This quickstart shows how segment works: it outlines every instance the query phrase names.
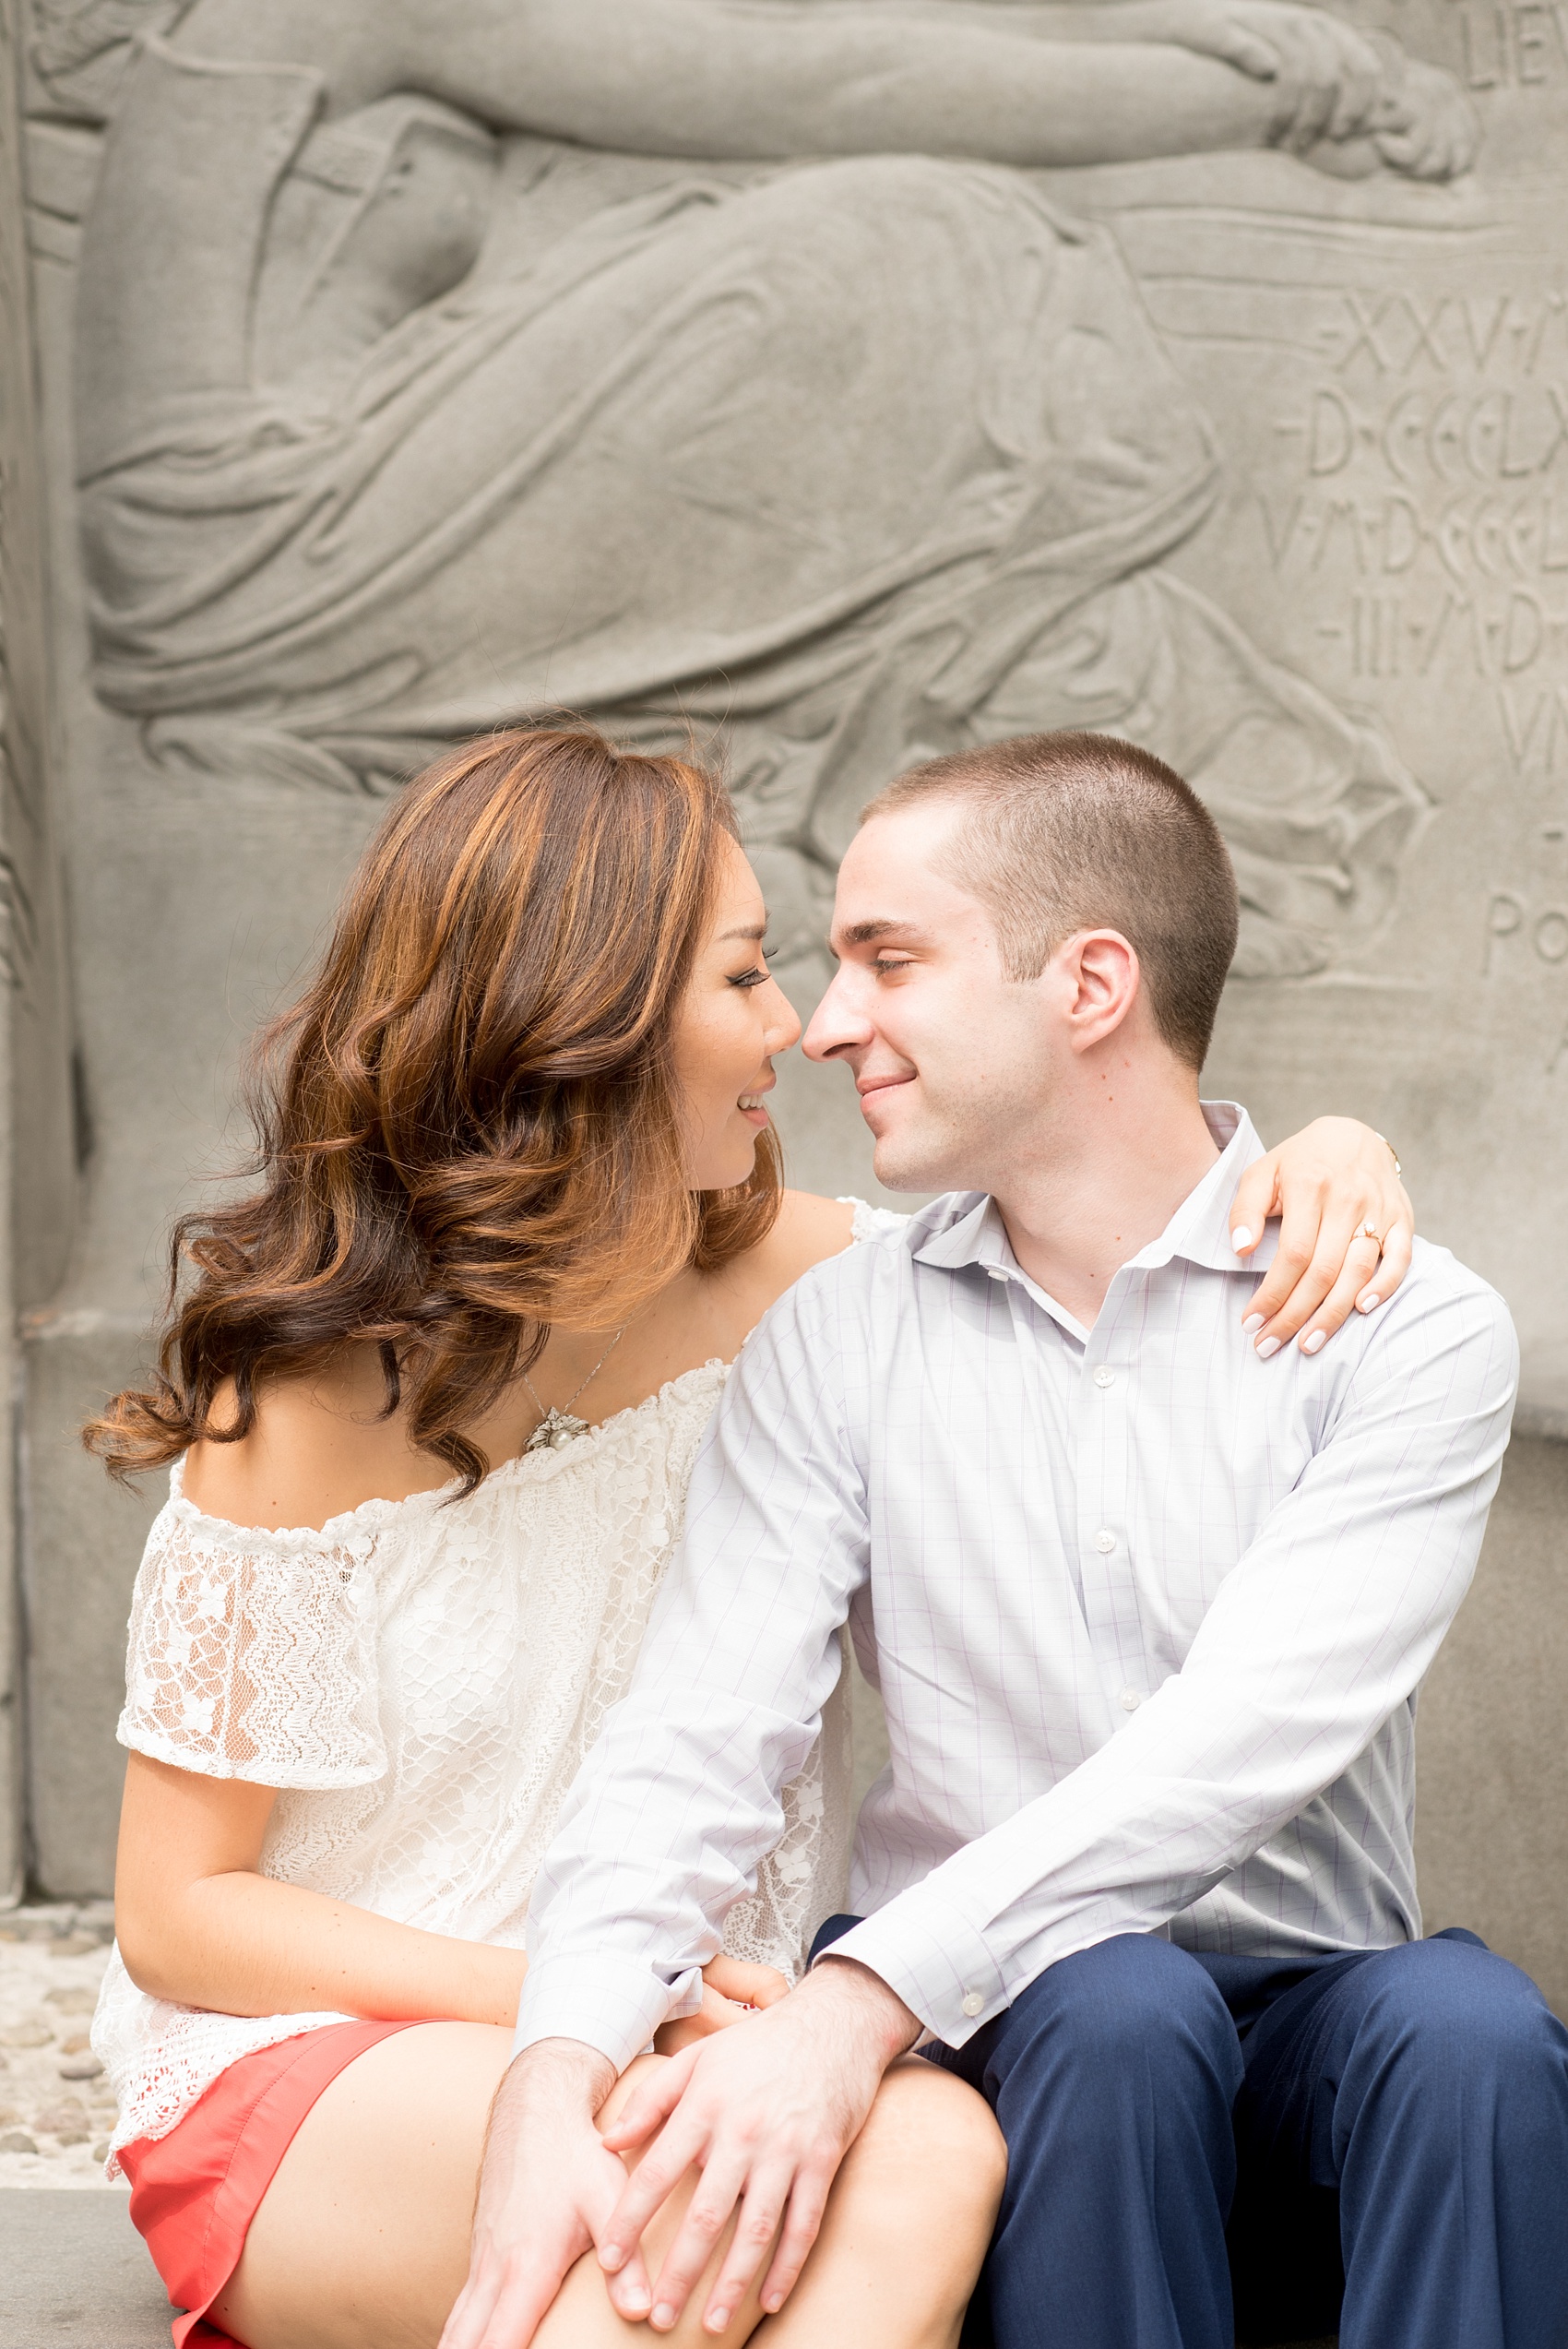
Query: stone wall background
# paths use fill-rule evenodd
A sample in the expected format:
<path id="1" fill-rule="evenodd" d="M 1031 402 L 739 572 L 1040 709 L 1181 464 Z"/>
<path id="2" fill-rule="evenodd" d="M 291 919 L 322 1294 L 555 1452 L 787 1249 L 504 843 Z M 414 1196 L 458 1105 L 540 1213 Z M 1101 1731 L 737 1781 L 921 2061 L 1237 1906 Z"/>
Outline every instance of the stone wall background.
<path id="1" fill-rule="evenodd" d="M 0 7 L 0 1420 L 8 1431 L 18 1425 L 21 1401 L 17 1320 L 53 1294 L 65 1275 L 74 1221 L 76 1173 L 71 1109 L 69 992 L 53 794 L 58 781 L 49 638 L 49 566 L 39 411 L 38 349 L 23 221 L 19 82 L 23 30 L 18 0 L 4 0 Z M 26 1870 L 23 1734 L 23 1662 L 18 1575 L 22 1496 L 17 1481 L 18 1445 L 0 1445 L 0 1902 L 19 1892 Z"/>
<path id="2" fill-rule="evenodd" d="M 1448 188 L 1330 180 L 1281 155 L 1226 156 L 1034 175 L 1064 217 L 1109 228 L 1179 379 L 1211 422 L 1223 463 L 1219 499 L 1164 562 L 1164 575 L 1210 602 L 1346 724 L 1379 730 L 1413 783 L 1346 790 L 1325 811 L 1313 776 L 1260 749 L 1273 803 L 1245 802 L 1245 736 L 1227 774 L 1259 876 L 1331 942 L 1231 984 L 1207 1083 L 1242 1097 L 1272 1137 L 1326 1106 L 1364 1115 L 1398 1140 L 1425 1228 L 1498 1283 L 1525 1341 L 1524 1407 L 1477 1588 L 1422 1699 L 1420 1858 L 1430 1926 L 1465 1921 L 1532 1969 L 1568 2011 L 1568 1767 L 1557 1726 L 1568 1681 L 1563 1514 L 1568 1498 L 1568 1271 L 1558 1186 L 1568 1105 L 1568 278 L 1559 226 L 1568 185 L 1568 18 L 1530 0 L 1359 0 L 1354 12 L 1458 75 L 1484 117 L 1478 170 Z M 238 1151 L 230 1106 L 245 1038 L 301 971 L 382 803 L 372 789 L 155 759 L 134 721 L 105 707 L 90 685 L 71 401 L 82 232 L 104 152 L 94 109 L 30 72 L 21 0 L 4 0 L 0 93 L 0 693 L 3 697 L 12 1258 L 25 1395 L 18 1558 L 27 1650 L 25 1785 L 18 1741 L 18 1679 L 0 1628 L 0 1885 L 18 1882 L 22 1820 L 37 1887 L 65 1899 L 109 1888 L 120 1770 L 113 1741 L 129 1585 L 156 1494 L 120 1494 L 76 1448 L 76 1425 L 142 1358 L 169 1217 Z M 742 724 L 735 766 L 769 890 L 790 912 L 783 976 L 803 1009 L 822 982 L 811 918 L 832 853 L 832 810 L 807 840 L 775 819 Z M 834 1073 L 790 1067 L 779 1116 L 797 1182 L 874 1195 L 860 1119 Z M 540 142 L 514 141 L 502 164 L 502 222 L 537 197 Z M 575 184 L 657 185 L 647 161 L 575 155 Z M 1238 659 L 1236 697 L 1255 696 L 1260 745 L 1281 691 Z M 1024 677 L 1015 722 L 1061 722 L 1060 702 Z M 1352 907 L 1336 867 L 1359 839 L 1370 878 Z M 68 971 L 63 954 L 61 862 L 71 916 Z"/>

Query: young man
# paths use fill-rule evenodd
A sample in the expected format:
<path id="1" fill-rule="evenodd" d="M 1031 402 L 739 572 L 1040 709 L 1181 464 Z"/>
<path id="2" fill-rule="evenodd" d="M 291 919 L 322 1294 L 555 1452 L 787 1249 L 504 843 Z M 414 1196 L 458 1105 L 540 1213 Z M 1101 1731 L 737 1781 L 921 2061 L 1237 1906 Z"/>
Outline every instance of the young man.
<path id="1" fill-rule="evenodd" d="M 1343 2349 L 1562 2349 L 1568 2324 L 1568 2036 L 1525 1976 L 1465 1934 L 1421 1940 L 1411 1860 L 1414 1696 L 1469 1581 L 1507 1438 L 1516 1351 L 1502 1302 L 1442 1250 L 1420 1244 L 1405 1286 L 1329 1350 L 1263 1369 L 1238 1319 L 1254 1270 L 1235 1254 L 1227 1210 L 1258 1140 L 1240 1110 L 1199 1103 L 1198 1078 L 1237 935 L 1236 883 L 1213 820 L 1160 762 L 1108 738 L 1068 733 L 1004 745 L 917 769 L 875 802 L 842 867 L 834 929 L 840 967 L 805 1044 L 853 1069 L 885 1184 L 946 1191 L 897 1237 L 819 1266 L 776 1306 L 742 1352 L 694 1477 L 683 1558 L 661 1599 L 634 1684 L 585 1767 L 540 1880 L 516 2062 L 496 2105 L 469 2283 L 447 2338 L 512 2348 L 591 2235 L 622 2314 L 671 2326 L 739 2206 L 704 2319 L 718 2332 L 761 2267 L 771 2308 L 799 2274 L 834 2173 L 892 2061 L 921 2042 L 990 2098 L 1008 2140 L 1010 2175 L 984 2285 L 999 2349 L 1232 2349 L 1228 2222 L 1244 2299 L 1280 2281 L 1321 2294 L 1328 2331 L 1344 2264 Z M 778 1793 L 810 1750 L 846 1619 L 886 1702 L 893 1760 L 861 1813 L 851 1923 L 788 1999 L 675 2058 L 600 2141 L 591 2117 L 616 2074 L 668 2016 L 689 2011 L 725 1913 L 778 1830 Z M 695 2163 L 704 2175 L 652 2287 L 636 2247 L 647 2218 Z M 623 2192 L 606 2154 L 647 2147 Z"/>

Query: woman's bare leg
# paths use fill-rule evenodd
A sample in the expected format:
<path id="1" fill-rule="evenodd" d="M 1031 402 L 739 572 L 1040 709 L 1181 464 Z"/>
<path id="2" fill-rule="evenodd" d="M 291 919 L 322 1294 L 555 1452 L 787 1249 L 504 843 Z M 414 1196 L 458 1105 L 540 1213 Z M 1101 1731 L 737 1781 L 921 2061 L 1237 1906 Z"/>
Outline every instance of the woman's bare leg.
<path id="1" fill-rule="evenodd" d="M 211 2310 L 214 2322 L 254 2349 L 422 2348 L 434 2343 L 465 2272 L 474 2188 L 490 2102 L 509 2058 L 509 2033 L 498 2027 L 452 2022 L 420 2025 L 381 2041 L 356 2058 L 324 2091 L 296 2134 L 253 2221 L 242 2260 Z"/>
<path id="2" fill-rule="evenodd" d="M 297 2134 L 256 2213 L 239 2268 L 214 2305 L 213 2319 L 248 2349 L 433 2349 L 467 2271 L 475 2189 L 489 2106 L 510 2056 L 510 2033 L 489 2026 L 435 2022 L 398 2033 L 364 2052 L 327 2087 Z M 754 2295 L 740 2307 L 725 2334 L 726 2349 L 750 2338 L 785 2349 L 950 2349 L 991 2229 L 1004 2169 L 1000 2138 L 985 2105 L 960 2083 L 915 2062 L 896 2068 L 832 2194 L 822 2237 L 785 2312 L 761 2329 Z M 536 2336 L 537 2349 L 625 2349 L 632 2335 L 688 2349 L 708 2341 L 700 2320 L 727 2236 L 673 2334 L 624 2323 L 611 2307 L 595 2259 L 580 2260 Z M 646 2238 L 651 2272 L 676 2230 L 685 2197 L 674 2196 Z M 641 2062 L 624 2078 L 604 2109 L 608 2121 L 629 2091 Z"/>
<path id="3" fill-rule="evenodd" d="M 490 2104 L 511 2055 L 511 2033 L 484 2024 L 433 2023 L 398 2033 L 364 2052 L 328 2086 L 298 2132 L 253 2223 L 240 2265 L 213 2308 L 214 2319 L 249 2349 L 433 2349 L 467 2272 L 476 2185 Z M 536 2336 L 537 2349 L 624 2349 L 630 2328 L 612 2310 L 595 2259 L 580 2260 Z M 648 2252 L 657 2258 L 684 2207 L 681 2195 L 649 2232 Z M 738 2311 L 731 2337 L 743 2343 L 759 2319 L 754 2300 Z M 700 2309 L 669 2339 L 684 2349 L 700 2339 Z M 634 2065 L 606 2104 L 607 2121 L 624 2101 L 642 2066 Z"/>

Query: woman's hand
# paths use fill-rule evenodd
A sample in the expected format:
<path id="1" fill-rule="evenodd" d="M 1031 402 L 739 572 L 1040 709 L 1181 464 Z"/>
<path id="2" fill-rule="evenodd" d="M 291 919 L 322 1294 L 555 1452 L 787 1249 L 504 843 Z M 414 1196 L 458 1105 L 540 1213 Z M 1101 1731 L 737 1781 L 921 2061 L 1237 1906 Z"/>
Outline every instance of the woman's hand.
<path id="1" fill-rule="evenodd" d="M 1239 1256 L 1248 1257 L 1260 1242 L 1267 1218 L 1281 1218 L 1279 1245 L 1273 1263 L 1248 1307 L 1243 1325 L 1265 1360 L 1298 1333 L 1301 1351 L 1313 1354 L 1340 1327 L 1353 1307 L 1371 1313 L 1398 1286 L 1410 1264 L 1414 1215 L 1390 1146 L 1372 1130 L 1349 1118 L 1321 1117 L 1246 1170 L 1229 1215 L 1232 1244 Z"/>
<path id="2" fill-rule="evenodd" d="M 656 2035 L 654 2045 L 659 2054 L 670 2056 L 779 2001 L 789 1994 L 790 1985 L 783 1975 L 772 1967 L 744 1962 L 719 1952 L 703 1970 L 704 1989 L 702 2008 L 695 2013 L 664 2024 Z"/>

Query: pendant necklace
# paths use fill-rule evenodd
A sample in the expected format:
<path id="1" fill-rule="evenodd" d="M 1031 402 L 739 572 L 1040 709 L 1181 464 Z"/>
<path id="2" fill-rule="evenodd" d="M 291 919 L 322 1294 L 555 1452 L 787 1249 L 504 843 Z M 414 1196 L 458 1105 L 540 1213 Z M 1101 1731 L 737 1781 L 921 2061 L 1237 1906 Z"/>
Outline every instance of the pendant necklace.
<path id="1" fill-rule="evenodd" d="M 588 1431 L 588 1423 L 572 1413 L 571 1407 L 599 1374 L 624 1333 L 625 1324 L 612 1339 L 602 1356 L 562 1406 L 545 1407 L 526 1373 L 521 1374 L 523 1386 L 542 1417 L 524 1446 L 524 1453 L 559 1449 Z"/>

